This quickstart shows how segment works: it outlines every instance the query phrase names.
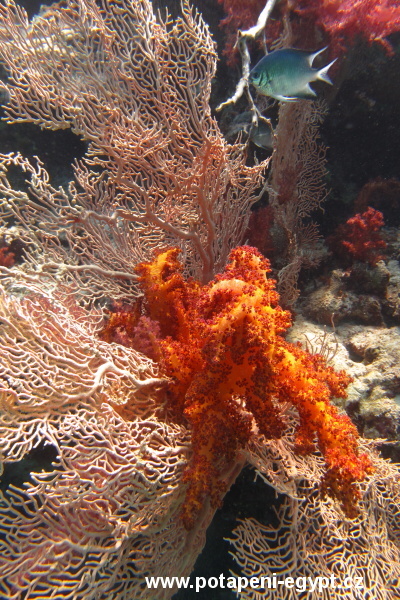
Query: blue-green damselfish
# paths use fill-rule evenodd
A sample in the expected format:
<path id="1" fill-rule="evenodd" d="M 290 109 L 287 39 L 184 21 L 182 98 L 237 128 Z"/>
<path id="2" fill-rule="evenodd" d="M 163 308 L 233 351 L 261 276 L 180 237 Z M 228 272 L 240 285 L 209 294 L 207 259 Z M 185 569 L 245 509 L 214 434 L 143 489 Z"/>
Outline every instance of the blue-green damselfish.
<path id="1" fill-rule="evenodd" d="M 332 84 L 327 72 L 336 59 L 321 69 L 312 68 L 313 60 L 326 49 L 326 47 L 314 52 L 309 52 L 291 48 L 279 49 L 272 52 L 261 59 L 250 72 L 249 80 L 260 94 L 272 97 L 283 102 L 289 102 L 307 98 L 312 98 L 316 96 L 315 91 L 309 85 L 311 81 L 321 80 L 327 83 Z"/>

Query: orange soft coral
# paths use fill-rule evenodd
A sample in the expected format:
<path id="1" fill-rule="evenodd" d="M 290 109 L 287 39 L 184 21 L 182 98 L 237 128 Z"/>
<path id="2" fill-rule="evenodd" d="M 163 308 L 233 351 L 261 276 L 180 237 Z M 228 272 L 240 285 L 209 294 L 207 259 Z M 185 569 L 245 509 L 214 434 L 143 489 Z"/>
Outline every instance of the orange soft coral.
<path id="1" fill-rule="evenodd" d="M 145 295 L 148 315 L 159 323 L 161 335 L 160 348 L 162 369 L 170 379 L 169 396 L 170 406 L 177 418 L 189 422 L 192 432 L 193 457 L 184 477 L 188 485 L 181 518 L 187 528 L 192 527 L 207 497 L 217 506 L 224 490 L 224 475 L 234 463 L 238 453 L 256 432 L 269 438 L 280 436 L 285 426 L 281 405 L 288 402 L 295 406 L 299 414 L 300 423 L 297 435 L 298 451 L 312 452 L 315 438 L 328 466 L 323 486 L 325 491 L 338 498 L 347 513 L 353 514 L 359 492 L 354 483 L 363 479 L 370 468 L 369 458 L 358 453 L 356 428 L 347 416 L 341 415 L 330 402 L 332 396 L 343 397 L 350 378 L 343 372 L 335 373 L 320 356 L 315 356 L 285 341 L 282 335 L 291 325 L 290 313 L 280 308 L 274 281 L 265 275 L 270 271 L 269 263 L 256 249 L 244 246 L 232 251 L 225 271 L 205 286 L 182 277 L 177 248 L 158 255 L 152 263 L 140 265 L 137 269 Z"/>

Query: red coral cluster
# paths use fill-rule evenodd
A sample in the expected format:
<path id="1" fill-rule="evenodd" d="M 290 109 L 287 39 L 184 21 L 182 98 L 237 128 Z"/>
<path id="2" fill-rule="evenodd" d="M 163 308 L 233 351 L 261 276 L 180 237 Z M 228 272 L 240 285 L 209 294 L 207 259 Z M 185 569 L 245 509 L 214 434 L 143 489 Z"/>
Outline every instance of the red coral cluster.
<path id="1" fill-rule="evenodd" d="M 284 0 L 275 7 L 273 17 L 267 23 L 266 38 L 269 45 L 281 35 L 284 20 L 290 21 L 294 46 L 307 49 L 321 46 L 321 38 L 329 47 L 331 56 L 338 57 L 359 38 L 364 38 L 370 43 L 379 42 L 389 54 L 393 54 L 393 49 L 387 38 L 391 34 L 400 30 L 400 5 L 398 0 Z M 225 49 L 228 64 L 233 64 L 235 60 L 234 46 L 239 29 L 246 29 L 254 25 L 265 4 L 264 0 L 217 0 L 222 4 L 227 15 L 221 22 L 227 37 Z"/>
<path id="2" fill-rule="evenodd" d="M 6 245 L 2 245 L 0 248 L 0 266 L 8 267 L 8 268 L 12 267 L 15 263 L 15 253 L 11 251 L 11 250 L 10 246 Z"/>
<path id="3" fill-rule="evenodd" d="M 170 379 L 169 404 L 176 418 L 189 424 L 192 432 L 193 455 L 184 477 L 188 486 L 182 510 L 183 522 L 188 529 L 192 527 L 208 497 L 215 507 L 220 501 L 226 486 L 224 476 L 235 463 L 238 453 L 253 435 L 263 435 L 269 438 L 279 438 L 285 428 L 282 405 L 289 402 L 296 407 L 300 420 L 297 436 L 298 452 L 313 451 L 315 439 L 326 460 L 327 468 L 323 489 L 339 499 L 348 515 L 353 513 L 359 492 L 354 483 L 361 480 L 370 469 L 369 458 L 358 453 L 356 429 L 348 417 L 340 414 L 330 402 L 332 396 L 343 397 L 350 378 L 343 372 L 335 373 L 320 356 L 311 354 L 285 341 L 282 335 L 291 325 L 290 313 L 280 308 L 274 280 L 266 278 L 270 270 L 269 263 L 256 249 L 244 246 L 232 251 L 225 271 L 204 287 L 192 279 L 185 280 L 178 258 L 179 249 L 172 249 L 158 255 L 153 262 L 139 265 L 137 269 L 145 296 L 145 306 L 149 319 L 158 322 L 160 329 L 161 369 Z"/>
<path id="4" fill-rule="evenodd" d="M 23 242 L 18 238 L 13 239 L 10 241 L 4 236 L 0 237 L 0 266 L 11 268 L 14 264 L 23 262 L 24 257 L 26 248 Z"/>
<path id="5" fill-rule="evenodd" d="M 353 44 L 357 37 L 362 37 L 367 39 L 369 43 L 378 42 L 382 44 L 389 53 L 393 53 L 392 47 L 386 38 L 391 34 L 400 30 L 400 5 L 398 0 L 297 0 L 295 7 L 295 12 L 313 21 L 317 27 L 328 35 L 330 42 L 335 48 L 335 52 Z"/>
<path id="6" fill-rule="evenodd" d="M 352 217 L 345 223 L 339 226 L 331 237 L 327 240 L 330 247 L 336 254 L 345 260 L 368 262 L 372 267 L 383 257 L 381 251 L 386 248 L 386 242 L 381 238 L 380 230 L 384 225 L 383 213 L 368 206 L 368 210 L 361 214 L 359 213 Z"/>

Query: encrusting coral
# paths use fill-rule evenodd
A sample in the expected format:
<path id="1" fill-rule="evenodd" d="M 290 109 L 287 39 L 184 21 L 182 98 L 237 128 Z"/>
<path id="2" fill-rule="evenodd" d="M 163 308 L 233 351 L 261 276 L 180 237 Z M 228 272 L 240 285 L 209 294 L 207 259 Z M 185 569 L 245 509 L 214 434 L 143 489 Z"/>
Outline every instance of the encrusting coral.
<path id="1" fill-rule="evenodd" d="M 162 374 L 169 376 L 169 406 L 176 419 L 190 424 L 193 454 L 184 477 L 187 489 L 181 515 L 185 527 L 189 530 L 193 526 L 206 498 L 210 497 L 213 507 L 218 505 L 225 490 L 224 476 L 253 434 L 263 435 L 268 439 L 280 437 L 286 427 L 282 407 L 288 403 L 295 406 L 299 415 L 296 443 L 298 453 L 308 453 L 314 451 L 314 437 L 326 461 L 327 469 L 322 485 L 323 491 L 339 499 L 346 514 L 354 517 L 359 492 L 354 483 L 361 480 L 372 470 L 369 457 L 358 452 L 358 435 L 355 427 L 347 416 L 341 415 L 330 402 L 332 397 L 345 397 L 350 378 L 343 372 L 335 372 L 322 358 L 285 341 L 282 335 L 291 325 L 290 313 L 279 306 L 279 297 L 275 289 L 275 281 L 266 277 L 270 270 L 269 262 L 254 248 L 243 246 L 232 250 L 227 268 L 207 285 L 201 285 L 194 279 L 184 279 L 178 257 L 180 249 L 170 249 L 157 255 L 153 262 L 140 264 L 137 269 L 145 296 L 144 308 L 150 320 L 157 323 L 160 329 L 159 349 Z M 111 341 L 113 322 L 121 323 L 121 319 L 114 316 L 101 334 Z"/>

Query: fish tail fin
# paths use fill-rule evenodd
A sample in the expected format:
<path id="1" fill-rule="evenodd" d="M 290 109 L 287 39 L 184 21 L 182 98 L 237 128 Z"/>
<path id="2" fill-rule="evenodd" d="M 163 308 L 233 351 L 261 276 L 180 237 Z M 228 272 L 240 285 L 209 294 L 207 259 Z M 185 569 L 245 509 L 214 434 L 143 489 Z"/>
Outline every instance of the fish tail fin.
<path id="1" fill-rule="evenodd" d="M 333 84 L 328 74 L 328 72 L 331 66 L 335 63 L 337 59 L 336 58 L 324 67 L 318 70 L 316 74 L 316 79 L 321 80 L 331 85 L 333 85 Z"/>

